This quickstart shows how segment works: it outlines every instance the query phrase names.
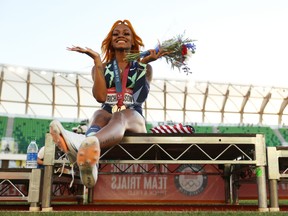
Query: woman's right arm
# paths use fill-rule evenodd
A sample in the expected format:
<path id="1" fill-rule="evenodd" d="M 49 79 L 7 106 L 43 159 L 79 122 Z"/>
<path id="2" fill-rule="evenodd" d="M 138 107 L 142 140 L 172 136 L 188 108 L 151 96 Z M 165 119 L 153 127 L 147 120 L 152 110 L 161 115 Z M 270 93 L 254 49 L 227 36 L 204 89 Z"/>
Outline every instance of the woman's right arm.
<path id="1" fill-rule="evenodd" d="M 98 101 L 96 102 L 102 103 L 106 101 L 107 92 L 106 83 L 104 75 L 104 67 L 100 58 L 100 56 L 94 58 L 94 66 L 92 69 L 92 74 L 93 84 L 92 91 L 94 98 Z"/>
<path id="2" fill-rule="evenodd" d="M 89 48 L 84 48 L 77 46 L 70 47 L 72 48 L 67 47 L 67 50 L 72 51 L 74 51 L 85 54 L 92 58 L 94 62 L 94 65 L 92 69 L 92 75 L 93 83 L 92 92 L 94 97 L 97 101 L 97 102 L 101 103 L 105 102 L 107 94 L 107 90 L 106 85 L 104 74 L 104 67 L 101 60 L 100 55 L 96 52 Z"/>

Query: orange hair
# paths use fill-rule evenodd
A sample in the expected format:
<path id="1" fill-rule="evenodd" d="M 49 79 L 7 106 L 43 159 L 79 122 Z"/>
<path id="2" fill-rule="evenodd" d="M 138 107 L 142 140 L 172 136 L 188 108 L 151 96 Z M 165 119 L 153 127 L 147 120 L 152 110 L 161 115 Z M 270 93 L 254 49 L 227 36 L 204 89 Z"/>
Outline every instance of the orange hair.
<path id="1" fill-rule="evenodd" d="M 112 46 L 112 39 L 113 31 L 117 25 L 124 24 L 127 26 L 128 26 L 132 33 L 132 37 L 134 41 L 134 45 L 132 45 L 131 50 L 134 52 L 139 52 L 141 46 L 143 47 L 144 45 L 141 38 L 137 35 L 132 25 L 129 20 L 122 20 L 124 21 L 119 20 L 114 23 L 106 37 L 103 41 L 101 47 L 102 52 L 104 56 L 103 60 L 104 62 L 108 62 L 115 58 L 115 51 L 113 47 Z"/>

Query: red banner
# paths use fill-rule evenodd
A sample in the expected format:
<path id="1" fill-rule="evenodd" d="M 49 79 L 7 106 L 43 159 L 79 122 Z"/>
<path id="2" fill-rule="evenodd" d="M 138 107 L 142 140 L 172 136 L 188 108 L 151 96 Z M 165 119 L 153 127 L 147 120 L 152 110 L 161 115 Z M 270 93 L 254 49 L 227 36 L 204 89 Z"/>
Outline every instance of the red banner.
<path id="1" fill-rule="evenodd" d="M 245 199 L 250 200 L 258 199 L 258 193 L 257 184 L 255 183 L 242 183 L 239 188 L 239 199 L 241 200 Z M 278 182 L 278 196 L 279 200 L 288 198 L 288 183 L 286 182 Z M 268 197 L 266 198 L 269 198 L 269 191 L 268 182 L 267 185 L 267 195 Z"/>
<path id="2" fill-rule="evenodd" d="M 221 176 L 213 174 L 215 171 L 215 167 L 211 165 L 162 165 L 158 166 L 146 164 L 135 164 L 131 165 L 123 164 L 117 164 L 115 165 L 109 165 L 102 169 L 95 187 L 93 202 L 98 203 L 109 203 L 113 202 L 118 203 L 157 203 L 161 204 L 170 203 L 178 204 L 191 203 L 224 203 L 225 199 L 224 188 L 224 181 Z"/>

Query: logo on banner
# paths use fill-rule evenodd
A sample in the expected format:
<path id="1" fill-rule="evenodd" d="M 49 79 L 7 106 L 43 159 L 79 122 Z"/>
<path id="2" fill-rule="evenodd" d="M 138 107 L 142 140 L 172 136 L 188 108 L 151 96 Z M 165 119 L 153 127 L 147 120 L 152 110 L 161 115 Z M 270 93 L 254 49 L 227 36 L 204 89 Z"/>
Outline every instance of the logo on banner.
<path id="1" fill-rule="evenodd" d="M 186 195 L 190 196 L 194 196 L 199 194 L 203 192 L 205 189 L 207 185 L 208 179 L 207 175 L 205 174 L 205 170 L 203 166 L 192 164 L 194 165 L 190 165 L 184 164 L 179 167 L 177 171 L 180 173 L 184 173 L 176 176 L 175 175 L 174 181 L 177 188 L 180 192 Z"/>

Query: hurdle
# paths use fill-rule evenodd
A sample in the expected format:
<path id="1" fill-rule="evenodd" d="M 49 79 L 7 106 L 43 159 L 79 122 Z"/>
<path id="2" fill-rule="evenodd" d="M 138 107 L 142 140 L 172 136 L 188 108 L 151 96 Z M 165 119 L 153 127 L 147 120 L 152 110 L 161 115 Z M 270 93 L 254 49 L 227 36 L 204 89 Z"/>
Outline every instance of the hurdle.
<path id="1" fill-rule="evenodd" d="M 0 193 L 0 200 L 6 201 L 9 200 L 18 201 L 22 201 L 24 200 L 30 203 L 29 211 L 35 212 L 40 211 L 40 207 L 39 206 L 41 189 L 40 184 L 41 186 L 41 170 L 39 169 L 18 169 L 8 168 L 6 169 L 1 169 L 0 174 L 0 178 L 1 180 L 0 185 L 4 185 L 5 188 L 12 187 L 19 193 L 19 196 L 6 196 L 2 195 L 2 190 Z M 27 188 L 26 186 L 23 190 L 23 188 L 20 188 L 18 184 L 24 184 L 29 187 L 28 192 L 29 193 L 26 192 Z"/>
<path id="2" fill-rule="evenodd" d="M 214 134 L 126 134 L 119 144 L 110 148 L 102 149 L 99 163 L 100 167 L 99 173 L 101 176 L 101 166 L 117 164 L 155 164 L 159 165 L 164 164 L 203 164 L 224 165 L 224 175 L 227 176 L 225 186 L 226 199 L 231 199 L 231 191 L 229 180 L 232 178 L 231 167 L 236 166 L 245 166 L 250 165 L 255 167 L 256 173 L 256 178 L 258 193 L 258 209 L 261 213 L 269 211 L 267 204 L 266 179 L 265 166 L 267 165 L 266 160 L 266 151 L 265 136 L 261 134 Z M 44 182 L 44 188 L 46 196 L 42 198 L 42 203 L 46 203 L 42 207 L 50 209 L 48 190 L 52 191 L 49 176 L 54 163 L 46 164 L 48 172 L 45 167 Z M 47 134 L 48 139 L 46 141 L 45 148 L 49 149 L 47 154 L 53 154 L 53 149 L 55 146 L 52 141 L 51 135 Z"/>
<path id="3" fill-rule="evenodd" d="M 279 205 L 278 190 L 278 182 L 282 180 L 288 179 L 287 166 L 287 162 L 285 164 L 285 160 L 287 161 L 288 157 L 288 147 L 283 146 L 279 146 L 277 147 L 267 147 L 267 151 L 268 169 L 269 193 L 270 191 L 270 211 L 280 211 Z"/>

